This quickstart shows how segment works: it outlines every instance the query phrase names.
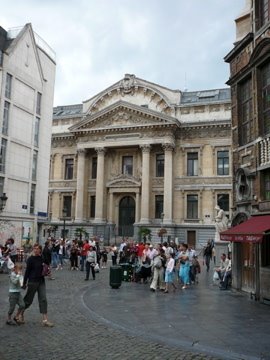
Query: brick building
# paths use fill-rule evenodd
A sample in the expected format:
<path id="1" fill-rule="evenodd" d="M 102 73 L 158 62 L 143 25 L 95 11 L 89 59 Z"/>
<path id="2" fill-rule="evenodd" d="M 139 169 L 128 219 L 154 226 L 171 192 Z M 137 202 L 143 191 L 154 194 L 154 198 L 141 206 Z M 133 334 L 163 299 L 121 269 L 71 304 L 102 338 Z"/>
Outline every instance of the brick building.
<path id="1" fill-rule="evenodd" d="M 245 9 L 236 20 L 237 37 L 234 47 L 224 60 L 230 64 L 230 78 L 228 83 L 231 87 L 232 101 L 232 144 L 234 181 L 233 186 L 233 209 L 232 228 L 222 234 L 221 239 L 233 241 L 233 260 L 234 284 L 236 288 L 249 292 L 257 299 L 270 299 L 270 167 L 270 0 L 257 0 L 253 1 L 247 0 Z"/>

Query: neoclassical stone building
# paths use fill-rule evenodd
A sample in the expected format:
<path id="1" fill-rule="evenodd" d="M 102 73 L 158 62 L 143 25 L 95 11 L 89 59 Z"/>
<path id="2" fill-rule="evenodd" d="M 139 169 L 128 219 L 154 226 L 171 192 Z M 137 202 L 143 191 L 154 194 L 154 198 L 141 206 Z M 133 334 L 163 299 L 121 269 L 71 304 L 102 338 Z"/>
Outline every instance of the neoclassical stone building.
<path id="1" fill-rule="evenodd" d="M 63 221 L 65 217 L 65 235 L 72 238 L 76 228 L 83 227 L 90 235 L 98 235 L 104 237 L 105 241 L 115 241 L 118 237 L 127 236 L 139 239 L 139 228 L 151 229 L 152 241 L 159 241 L 158 233 L 161 228 L 167 229 L 166 238 L 176 238 L 180 241 L 187 241 L 198 248 L 210 237 L 214 237 L 214 224 L 215 212 L 214 208 L 217 203 L 230 214 L 232 180 L 231 167 L 231 105 L 229 89 L 221 89 L 189 92 L 170 89 L 138 78 L 134 75 L 126 74 L 123 79 L 81 104 L 68 106 L 59 106 L 54 108 L 50 174 L 49 193 L 49 209 L 50 225 L 58 225 L 58 235 L 63 234 Z"/>

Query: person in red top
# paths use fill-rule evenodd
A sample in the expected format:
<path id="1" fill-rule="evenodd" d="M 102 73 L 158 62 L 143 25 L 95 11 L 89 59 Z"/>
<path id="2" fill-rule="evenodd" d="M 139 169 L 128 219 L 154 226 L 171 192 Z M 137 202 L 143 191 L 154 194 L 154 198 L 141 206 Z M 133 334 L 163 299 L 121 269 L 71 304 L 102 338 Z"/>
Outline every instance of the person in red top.
<path id="1" fill-rule="evenodd" d="M 138 260 L 139 264 L 142 264 L 143 250 L 144 252 L 145 246 L 143 242 L 140 242 L 138 246 L 138 253 L 137 251 Z"/>
<path id="2" fill-rule="evenodd" d="M 80 270 L 83 271 L 84 271 L 84 266 L 86 259 L 87 254 L 90 249 L 90 246 L 88 240 L 84 240 L 83 243 L 83 245 L 81 251 L 81 266 Z"/>

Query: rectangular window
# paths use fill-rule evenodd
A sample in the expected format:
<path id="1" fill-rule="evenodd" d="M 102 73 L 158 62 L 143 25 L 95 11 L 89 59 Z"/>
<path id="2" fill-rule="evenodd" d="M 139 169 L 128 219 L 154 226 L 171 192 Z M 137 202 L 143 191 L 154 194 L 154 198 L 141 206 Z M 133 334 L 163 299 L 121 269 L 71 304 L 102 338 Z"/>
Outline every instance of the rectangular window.
<path id="1" fill-rule="evenodd" d="M 32 172 L 32 181 L 36 181 L 37 177 L 37 166 L 38 156 L 38 152 L 36 151 L 34 151 L 33 154 Z"/>
<path id="2" fill-rule="evenodd" d="M 69 180 L 73 179 L 73 173 L 74 163 L 74 159 L 66 159 L 65 162 L 65 180 Z"/>
<path id="3" fill-rule="evenodd" d="M 8 72 L 6 75 L 6 80 L 5 93 L 5 97 L 9 99 L 11 98 L 12 81 L 12 74 L 11 76 Z"/>
<path id="4" fill-rule="evenodd" d="M 90 218 L 95 218 L 95 213 L 96 199 L 96 195 L 95 197 L 94 195 L 90 197 Z"/>
<path id="5" fill-rule="evenodd" d="M 96 179 L 97 177 L 97 157 L 92 157 L 92 179 Z"/>
<path id="6" fill-rule="evenodd" d="M 268 169 L 262 172 L 262 196 L 263 200 L 270 200 L 270 169 Z"/>
<path id="7" fill-rule="evenodd" d="M 248 143 L 252 140 L 253 126 L 253 114 L 252 91 L 252 82 L 250 77 L 249 79 L 242 83 L 239 87 L 239 99 L 238 97 L 239 103 L 239 144 L 240 146 L 244 145 Z"/>
<path id="8" fill-rule="evenodd" d="M 122 173 L 126 175 L 133 175 L 133 157 L 131 156 L 123 156 L 122 161 Z"/>
<path id="9" fill-rule="evenodd" d="M 34 146 L 37 147 L 38 147 L 39 143 L 39 136 L 40 122 L 40 118 L 36 117 L 35 120 L 34 136 Z"/>
<path id="10" fill-rule="evenodd" d="M 220 175 L 229 175 L 229 151 L 218 151 L 217 154 L 217 174 Z"/>
<path id="11" fill-rule="evenodd" d="M 4 103 L 3 123 L 2 126 L 2 132 L 4 135 L 8 135 L 9 119 L 10 103 L 6 101 Z"/>
<path id="12" fill-rule="evenodd" d="M 37 95 L 36 110 L 36 112 L 39 116 L 41 113 L 41 102 L 42 94 L 38 92 Z"/>
<path id="13" fill-rule="evenodd" d="M 69 196 L 64 196 L 63 199 L 63 209 L 65 209 L 65 214 L 62 214 L 69 218 L 71 217 L 72 205 L 72 196 L 67 195 Z"/>
<path id="14" fill-rule="evenodd" d="M 156 157 L 156 177 L 164 177 L 164 154 L 157 154 Z"/>
<path id="15" fill-rule="evenodd" d="M 226 212 L 229 212 L 229 194 L 218 194 L 217 197 L 217 203 L 220 208 Z"/>
<path id="16" fill-rule="evenodd" d="M 2 195 L 4 191 L 4 177 L 0 177 L 0 194 Z"/>
<path id="17" fill-rule="evenodd" d="M 0 154 L 0 172 L 5 173 L 6 158 L 7 144 L 7 140 L 2 138 Z"/>
<path id="18" fill-rule="evenodd" d="M 257 30 L 263 26 L 268 22 L 270 18 L 269 13 L 270 11 L 269 0 L 258 0 L 260 1 L 256 1 L 255 4 L 257 12 L 257 17 L 256 15 L 257 21 Z"/>
<path id="19" fill-rule="evenodd" d="M 189 152 L 191 153 L 187 153 L 187 176 L 198 176 L 198 153 L 196 152 Z"/>
<path id="20" fill-rule="evenodd" d="M 262 123 L 262 134 L 265 135 L 269 133 L 270 133 L 270 62 L 261 68 L 261 103 Z"/>
<path id="21" fill-rule="evenodd" d="M 35 201 L 36 185 L 34 184 L 32 184 L 31 187 L 30 203 L 30 214 L 34 214 L 35 205 Z"/>
<path id="22" fill-rule="evenodd" d="M 156 195 L 155 198 L 155 218 L 158 219 L 162 219 L 163 209 L 163 195 Z"/>
<path id="23" fill-rule="evenodd" d="M 198 219 L 198 195 L 187 195 L 187 218 L 190 219 Z"/>

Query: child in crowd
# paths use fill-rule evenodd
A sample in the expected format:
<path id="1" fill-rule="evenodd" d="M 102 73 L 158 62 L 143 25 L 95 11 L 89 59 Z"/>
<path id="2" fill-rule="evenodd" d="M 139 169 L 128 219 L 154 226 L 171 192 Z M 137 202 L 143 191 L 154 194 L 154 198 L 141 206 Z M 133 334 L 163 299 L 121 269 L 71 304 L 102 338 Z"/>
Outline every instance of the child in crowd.
<path id="1" fill-rule="evenodd" d="M 9 295 L 9 306 L 8 317 L 6 323 L 8 325 L 13 325 L 17 324 L 19 325 L 23 323 L 20 318 L 25 306 L 21 292 L 21 288 L 23 280 L 22 271 L 22 265 L 17 263 L 16 263 L 10 274 Z M 15 323 L 12 321 L 12 315 L 15 309 L 16 305 L 18 305 L 19 306 L 16 314 L 14 318 Z"/>
<path id="2" fill-rule="evenodd" d="M 175 260 L 174 259 L 172 253 L 168 253 L 167 256 L 168 261 L 167 262 L 165 274 L 165 289 L 164 293 L 168 293 L 169 291 L 169 286 L 171 285 L 174 289 L 175 292 L 176 288 L 176 287 L 173 281 L 174 273 Z"/>

